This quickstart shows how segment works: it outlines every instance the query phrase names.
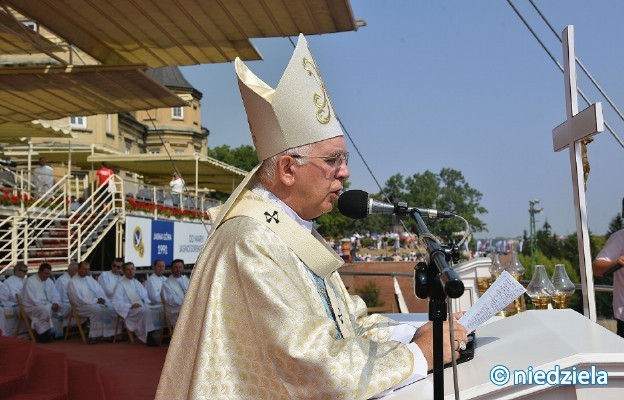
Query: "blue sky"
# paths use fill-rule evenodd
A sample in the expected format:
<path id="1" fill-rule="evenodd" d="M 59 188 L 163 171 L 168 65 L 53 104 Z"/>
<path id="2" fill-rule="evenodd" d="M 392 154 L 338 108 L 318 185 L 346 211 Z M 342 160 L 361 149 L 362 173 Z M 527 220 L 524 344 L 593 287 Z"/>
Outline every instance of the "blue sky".
<path id="1" fill-rule="evenodd" d="M 568 150 L 556 153 L 552 149 L 552 129 L 566 119 L 563 76 L 504 0 L 462 1 L 373 1 L 351 0 L 355 17 L 366 21 L 368 25 L 354 32 L 307 37 L 337 113 L 381 184 L 397 172 L 407 176 L 428 170 L 438 173 L 444 166 L 462 171 L 468 183 L 483 194 L 482 203 L 489 211 L 480 217 L 486 222 L 489 232 L 477 233 L 476 237 L 519 236 L 529 228 L 529 199 L 540 199 L 544 212 L 536 217 L 539 229 L 547 218 L 555 233 L 566 235 L 576 231 Z M 534 0 L 559 33 L 568 25 L 575 25 L 576 54 L 618 107 L 624 108 L 624 57 L 622 49 L 624 2 L 616 0 Z M 202 123 L 210 129 L 209 146 L 229 145 L 233 147 L 252 143 L 232 64 L 210 64 L 183 68 L 184 75 L 202 94 Z M 621 182 L 623 149 L 606 130 L 589 145 L 591 172 L 587 186 L 588 220 L 593 234 L 604 234 L 611 219 L 620 211 L 624 192 Z M 253 40 L 265 60 L 246 63 L 251 70 L 271 86 L 276 86 L 293 50 L 287 38 Z M 561 45 L 541 20 L 528 1 L 514 0 L 516 4 L 558 60 L 562 58 Z M 377 193 L 378 187 L 349 142 L 350 149 L 351 187 Z M 606 120 L 623 139 L 624 125 L 579 70 L 579 86 L 593 102 L 603 101 Z"/>

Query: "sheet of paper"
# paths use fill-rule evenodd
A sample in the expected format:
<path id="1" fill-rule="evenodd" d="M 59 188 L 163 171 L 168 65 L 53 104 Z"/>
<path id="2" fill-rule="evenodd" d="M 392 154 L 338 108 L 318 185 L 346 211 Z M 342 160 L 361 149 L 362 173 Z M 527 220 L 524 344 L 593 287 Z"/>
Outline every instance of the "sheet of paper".
<path id="1" fill-rule="evenodd" d="M 473 331 L 479 326 L 503 309 L 527 290 L 505 270 L 494 282 L 491 286 L 478 300 L 459 320 L 469 333 Z"/>

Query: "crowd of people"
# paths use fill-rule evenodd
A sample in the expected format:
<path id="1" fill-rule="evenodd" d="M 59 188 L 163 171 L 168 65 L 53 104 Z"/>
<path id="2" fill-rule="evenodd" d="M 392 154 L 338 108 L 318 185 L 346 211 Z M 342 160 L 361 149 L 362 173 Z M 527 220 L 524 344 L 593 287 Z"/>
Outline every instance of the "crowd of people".
<path id="1" fill-rule="evenodd" d="M 118 318 L 124 319 L 125 327 L 140 340 L 150 346 L 158 346 L 157 335 L 165 322 L 165 315 L 171 326 L 175 326 L 188 286 L 189 280 L 184 274 L 185 262 L 180 259 L 173 260 L 170 265 L 171 274 L 165 277 L 166 267 L 165 261 L 159 259 L 154 262 L 152 274 L 142 283 L 135 278 L 136 268 L 132 262 L 125 262 L 120 258 L 114 258 L 109 271 L 102 272 L 96 279 L 91 276 L 91 267 L 88 261 L 70 263 L 65 272 L 55 280 L 52 276 L 52 266 L 47 263 L 42 263 L 35 274 L 27 277 L 28 267 L 25 263 L 19 263 L 13 267 L 13 274 L 0 283 L 0 306 L 7 312 L 14 314 L 19 301 L 30 321 L 38 342 L 45 343 L 63 336 L 64 330 L 68 328 L 69 314 L 73 305 L 79 317 L 88 320 L 88 343 L 93 344 L 112 341 L 115 333 L 115 325 Z M 11 335 L 16 332 L 6 331 L 2 335 Z"/>

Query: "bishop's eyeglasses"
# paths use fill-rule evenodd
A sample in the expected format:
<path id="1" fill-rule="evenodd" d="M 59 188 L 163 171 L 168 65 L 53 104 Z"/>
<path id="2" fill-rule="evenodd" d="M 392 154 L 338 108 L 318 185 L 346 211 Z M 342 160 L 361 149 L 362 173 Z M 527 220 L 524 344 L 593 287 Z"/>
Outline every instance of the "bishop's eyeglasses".
<path id="1" fill-rule="evenodd" d="M 317 156 L 291 155 L 291 157 L 296 158 L 316 158 L 324 160 L 327 164 L 335 168 L 340 168 L 343 164 L 348 165 L 349 155 L 349 151 L 344 153 L 339 153 L 334 155 L 322 156 Z"/>

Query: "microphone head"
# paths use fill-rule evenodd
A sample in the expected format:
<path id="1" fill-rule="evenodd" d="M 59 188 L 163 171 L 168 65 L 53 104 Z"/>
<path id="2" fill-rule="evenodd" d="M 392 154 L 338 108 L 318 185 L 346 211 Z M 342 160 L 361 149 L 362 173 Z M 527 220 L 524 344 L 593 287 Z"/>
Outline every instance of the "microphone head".
<path id="1" fill-rule="evenodd" d="M 341 214 L 347 217 L 357 219 L 365 218 L 368 214 L 368 201 L 369 197 L 367 192 L 360 190 L 350 190 L 341 194 L 338 200 L 338 209 Z"/>

